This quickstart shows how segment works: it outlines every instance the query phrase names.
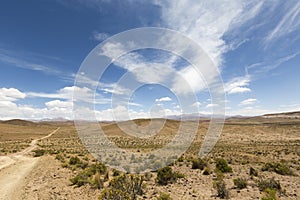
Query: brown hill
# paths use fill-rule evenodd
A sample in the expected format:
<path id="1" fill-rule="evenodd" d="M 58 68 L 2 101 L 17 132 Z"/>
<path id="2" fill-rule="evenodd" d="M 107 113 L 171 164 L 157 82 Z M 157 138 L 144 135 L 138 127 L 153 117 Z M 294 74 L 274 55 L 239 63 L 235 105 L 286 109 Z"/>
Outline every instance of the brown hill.
<path id="1" fill-rule="evenodd" d="M 37 124 L 33 122 L 25 120 L 17 119 L 10 119 L 12 120 L 2 121 L 0 123 L 5 124 L 17 125 L 24 126 L 36 126 Z"/>

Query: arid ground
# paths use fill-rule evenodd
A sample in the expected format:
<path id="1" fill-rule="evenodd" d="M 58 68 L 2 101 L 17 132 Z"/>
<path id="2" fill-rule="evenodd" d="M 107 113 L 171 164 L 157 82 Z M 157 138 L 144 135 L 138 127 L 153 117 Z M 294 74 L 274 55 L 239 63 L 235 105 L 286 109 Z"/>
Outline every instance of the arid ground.
<path id="1" fill-rule="evenodd" d="M 277 117 L 270 117 L 232 118 L 226 120 L 220 139 L 212 151 L 204 159 L 199 159 L 197 155 L 209 124 L 209 120 L 201 120 L 197 135 L 188 151 L 179 157 L 177 161 L 157 172 L 151 172 L 137 175 L 125 174 L 119 171 L 108 168 L 93 158 L 82 144 L 72 122 L 50 122 L 36 123 L 20 120 L 0 121 L 0 199 L 92 199 L 218 199 L 222 198 L 237 199 L 300 199 L 300 118 Z M 173 138 L 180 122 L 173 120 L 167 120 L 165 125 L 158 135 L 144 140 L 128 136 L 121 131 L 115 123 L 100 123 L 108 138 L 120 147 L 128 149 L 134 152 L 148 152 L 161 147 Z M 150 120 L 134 120 L 138 126 L 146 127 Z"/>

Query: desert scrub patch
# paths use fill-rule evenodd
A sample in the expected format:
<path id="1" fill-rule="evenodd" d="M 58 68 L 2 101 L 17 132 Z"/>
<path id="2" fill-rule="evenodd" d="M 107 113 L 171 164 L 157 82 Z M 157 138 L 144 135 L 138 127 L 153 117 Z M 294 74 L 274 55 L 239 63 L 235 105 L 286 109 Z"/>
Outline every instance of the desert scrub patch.
<path id="1" fill-rule="evenodd" d="M 103 188 L 104 184 L 106 178 L 104 178 L 104 181 L 101 177 L 101 174 L 98 172 L 96 172 L 95 176 L 94 174 L 91 180 L 90 181 L 91 185 L 96 188 L 99 189 Z"/>
<path id="2" fill-rule="evenodd" d="M 65 159 L 63 155 L 62 154 L 58 154 L 55 156 L 55 160 L 56 159 L 62 162 L 65 162 Z"/>
<path id="3" fill-rule="evenodd" d="M 223 174 L 218 172 L 217 177 L 215 181 L 214 179 L 213 186 L 217 191 L 217 197 L 220 197 L 222 199 L 228 199 L 229 197 L 229 192 L 227 188 L 226 189 L 226 184 L 223 178 Z"/>
<path id="4" fill-rule="evenodd" d="M 71 157 L 69 160 L 69 164 L 71 165 L 74 165 L 81 164 L 81 161 L 77 156 L 73 157 L 75 156 Z"/>
<path id="5" fill-rule="evenodd" d="M 160 196 L 156 199 L 159 200 L 172 200 L 172 197 L 171 199 L 170 194 L 164 193 L 160 193 Z"/>
<path id="6" fill-rule="evenodd" d="M 33 151 L 34 153 L 34 157 L 38 157 L 42 156 L 47 152 L 43 149 L 38 149 Z"/>
<path id="7" fill-rule="evenodd" d="M 267 188 L 277 190 L 279 192 L 283 191 L 282 190 L 280 182 L 274 179 L 274 177 L 270 178 L 272 179 L 259 180 L 258 183 L 258 187 L 260 191 L 265 191 Z"/>
<path id="8" fill-rule="evenodd" d="M 108 188 L 104 189 L 99 197 L 99 200 L 112 200 L 110 199 L 119 200 L 136 200 L 139 195 L 143 195 L 145 187 L 144 180 L 143 176 L 127 174 L 123 174 L 121 175 L 113 178 L 109 183 L 109 184 Z"/>
<path id="9" fill-rule="evenodd" d="M 207 168 L 207 162 L 202 159 L 198 158 L 199 159 L 193 159 L 192 162 L 192 169 L 198 169 L 203 170 L 206 166 Z"/>
<path id="10" fill-rule="evenodd" d="M 205 167 L 203 173 L 203 175 L 210 175 L 211 171 L 208 167 Z"/>
<path id="11" fill-rule="evenodd" d="M 246 188 L 248 184 L 246 179 L 242 178 L 236 178 L 238 179 L 233 179 L 234 185 L 237 187 L 235 188 L 242 189 Z"/>
<path id="12" fill-rule="evenodd" d="M 282 163 L 265 163 L 265 164 L 262 168 L 261 170 L 264 171 L 274 172 L 281 175 L 293 175 L 293 172 L 292 171 L 286 164 Z"/>
<path id="13" fill-rule="evenodd" d="M 101 163 L 96 163 L 89 166 L 82 171 L 81 171 L 76 175 L 72 178 L 70 180 L 71 184 L 79 187 L 89 183 L 90 184 L 95 187 L 98 188 L 102 188 L 103 186 L 103 182 L 107 181 L 107 169 L 105 165 Z M 101 175 L 105 175 L 104 176 L 102 179 Z"/>
<path id="14" fill-rule="evenodd" d="M 258 171 L 252 167 L 250 167 L 249 172 L 250 176 L 258 176 Z"/>
<path id="15" fill-rule="evenodd" d="M 167 185 L 167 184 L 175 182 L 178 177 L 182 178 L 182 175 L 183 177 L 185 176 L 178 173 L 176 171 L 175 173 L 173 172 L 171 167 L 167 166 L 163 168 L 162 168 L 157 171 L 157 176 L 156 180 L 157 184 L 162 185 Z"/>
<path id="16" fill-rule="evenodd" d="M 277 191 L 273 189 L 268 188 L 264 191 L 263 196 L 261 199 L 262 200 L 275 200 L 279 199 L 278 194 L 277 196 Z"/>
<path id="17" fill-rule="evenodd" d="M 221 172 L 223 173 L 232 172 L 232 168 L 230 167 L 225 159 L 221 158 L 220 158 L 216 160 L 216 170 Z"/>

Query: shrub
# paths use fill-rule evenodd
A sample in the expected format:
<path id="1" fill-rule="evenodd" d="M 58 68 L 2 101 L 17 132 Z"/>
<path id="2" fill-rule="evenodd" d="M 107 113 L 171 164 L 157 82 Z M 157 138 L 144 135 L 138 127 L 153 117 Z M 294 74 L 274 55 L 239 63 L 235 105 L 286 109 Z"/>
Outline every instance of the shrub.
<path id="1" fill-rule="evenodd" d="M 103 174 L 105 175 L 107 173 L 107 169 L 105 165 L 101 163 L 95 163 L 97 164 L 93 164 L 86 168 L 82 171 L 80 172 L 74 177 L 70 179 L 72 185 L 75 185 L 79 187 L 88 183 L 89 183 L 97 188 L 102 188 L 103 183 L 100 182 L 104 182 L 106 177 L 105 176 L 103 180 L 99 177 Z M 70 160 L 71 162 L 71 159 Z"/>
<path id="2" fill-rule="evenodd" d="M 161 193 L 159 197 L 158 196 L 158 200 L 171 200 L 171 199 L 170 195 L 165 193 Z"/>
<path id="3" fill-rule="evenodd" d="M 217 176 L 213 183 L 213 187 L 217 190 L 217 196 L 223 199 L 228 199 L 229 197 L 229 192 L 226 187 L 226 184 L 224 180 L 224 176 L 222 172 L 218 170 L 216 170 L 216 176 Z"/>
<path id="4" fill-rule="evenodd" d="M 275 180 L 273 176 L 271 179 L 263 180 L 259 180 L 258 185 L 260 191 L 263 191 L 267 189 L 267 188 L 272 189 L 274 189 L 280 192 L 281 191 L 281 187 L 280 182 Z"/>
<path id="5" fill-rule="evenodd" d="M 216 170 L 220 171 L 224 173 L 228 172 L 232 172 L 232 168 L 228 165 L 226 160 L 221 158 L 222 159 L 217 159 L 216 164 Z"/>
<path id="6" fill-rule="evenodd" d="M 89 183 L 89 178 L 85 172 L 79 172 L 76 176 L 70 179 L 70 180 L 72 184 L 72 185 L 76 185 L 76 186 L 80 187 L 86 184 L 87 183 Z"/>
<path id="7" fill-rule="evenodd" d="M 293 173 L 289 167 L 283 163 L 267 163 L 262 167 L 262 171 L 267 171 L 274 172 L 281 175 L 293 175 Z"/>
<path id="8" fill-rule="evenodd" d="M 158 184 L 163 185 L 168 185 L 166 184 L 171 183 L 175 181 L 176 180 L 176 176 L 175 178 L 173 171 L 172 173 L 172 168 L 168 166 L 167 166 L 163 168 L 162 168 L 157 171 L 157 178 L 156 180 Z"/>
<path id="9" fill-rule="evenodd" d="M 249 172 L 250 176 L 258 176 L 258 171 L 255 169 L 251 167 L 250 168 Z"/>
<path id="10" fill-rule="evenodd" d="M 96 173 L 93 177 L 90 183 L 92 183 L 90 184 L 98 189 L 104 188 L 103 187 L 103 179 L 102 181 L 101 176 L 99 172 L 96 172 Z"/>
<path id="11" fill-rule="evenodd" d="M 112 168 L 113 176 L 119 176 L 121 173 L 119 170 L 113 169 Z"/>
<path id="12" fill-rule="evenodd" d="M 248 184 L 247 183 L 246 179 L 240 178 L 235 179 L 233 180 L 234 184 L 238 189 L 242 189 L 247 187 Z"/>
<path id="13" fill-rule="evenodd" d="M 179 162 L 183 162 L 184 160 L 183 156 L 180 156 L 177 161 Z"/>
<path id="14" fill-rule="evenodd" d="M 80 159 L 76 156 L 77 157 L 71 157 L 69 161 L 70 166 L 71 165 L 74 165 L 81 164 L 81 163 Z"/>
<path id="15" fill-rule="evenodd" d="M 278 199 L 277 195 L 277 191 L 273 189 L 268 188 L 264 191 L 264 195 L 261 200 L 276 200 Z"/>
<path id="16" fill-rule="evenodd" d="M 35 153 L 34 156 L 34 157 L 38 157 L 42 156 L 47 152 L 43 149 L 39 149 L 32 151 Z"/>
<path id="17" fill-rule="evenodd" d="M 185 178 L 185 175 L 181 173 L 177 172 L 174 172 L 174 175 L 175 179 Z"/>
<path id="18" fill-rule="evenodd" d="M 199 158 L 200 159 L 193 159 L 192 162 L 192 169 L 198 169 L 203 170 L 205 166 L 206 168 L 207 164 L 204 160 L 203 160 Z"/>
<path id="19" fill-rule="evenodd" d="M 110 199 L 119 200 L 125 200 L 123 199 L 133 200 L 137 199 L 137 195 L 142 195 L 144 192 L 144 187 L 143 182 L 144 180 L 142 176 L 134 175 L 128 175 L 124 174 L 117 177 L 115 177 L 110 181 L 109 186 L 108 188 L 103 191 L 99 197 L 99 199 L 104 200 L 112 200 Z"/>
<path id="20" fill-rule="evenodd" d="M 218 179 L 220 180 L 216 180 L 214 183 L 214 187 L 216 188 L 217 192 L 217 196 L 223 199 L 228 199 L 229 197 L 229 192 L 226 187 L 225 181 L 222 179 Z"/>
<path id="21" fill-rule="evenodd" d="M 55 159 L 60 160 L 58 161 L 64 162 L 65 161 L 64 157 L 60 154 L 57 154 L 55 157 Z"/>
<path id="22" fill-rule="evenodd" d="M 209 175 L 211 172 L 209 168 L 207 167 L 205 167 L 203 173 L 203 175 Z"/>

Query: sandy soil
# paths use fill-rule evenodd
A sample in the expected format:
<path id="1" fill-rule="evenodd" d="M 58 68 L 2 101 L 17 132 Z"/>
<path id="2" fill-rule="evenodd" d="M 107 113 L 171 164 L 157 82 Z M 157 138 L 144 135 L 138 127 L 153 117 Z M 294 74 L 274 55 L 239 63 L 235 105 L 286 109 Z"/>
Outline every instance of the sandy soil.
<path id="1" fill-rule="evenodd" d="M 41 140 L 45 139 L 51 136 L 59 130 L 59 128 L 53 131 L 48 135 L 38 139 L 36 139 L 31 142 L 29 147 L 20 152 L 6 156 L 0 156 L 0 186 L 1 184 L 0 193 L 0 199 L 6 200 L 11 199 L 20 199 L 20 192 L 22 187 L 24 183 L 25 177 L 28 175 L 39 160 L 39 158 L 35 158 L 27 156 L 26 155 L 34 150 L 37 146 L 37 142 Z"/>

